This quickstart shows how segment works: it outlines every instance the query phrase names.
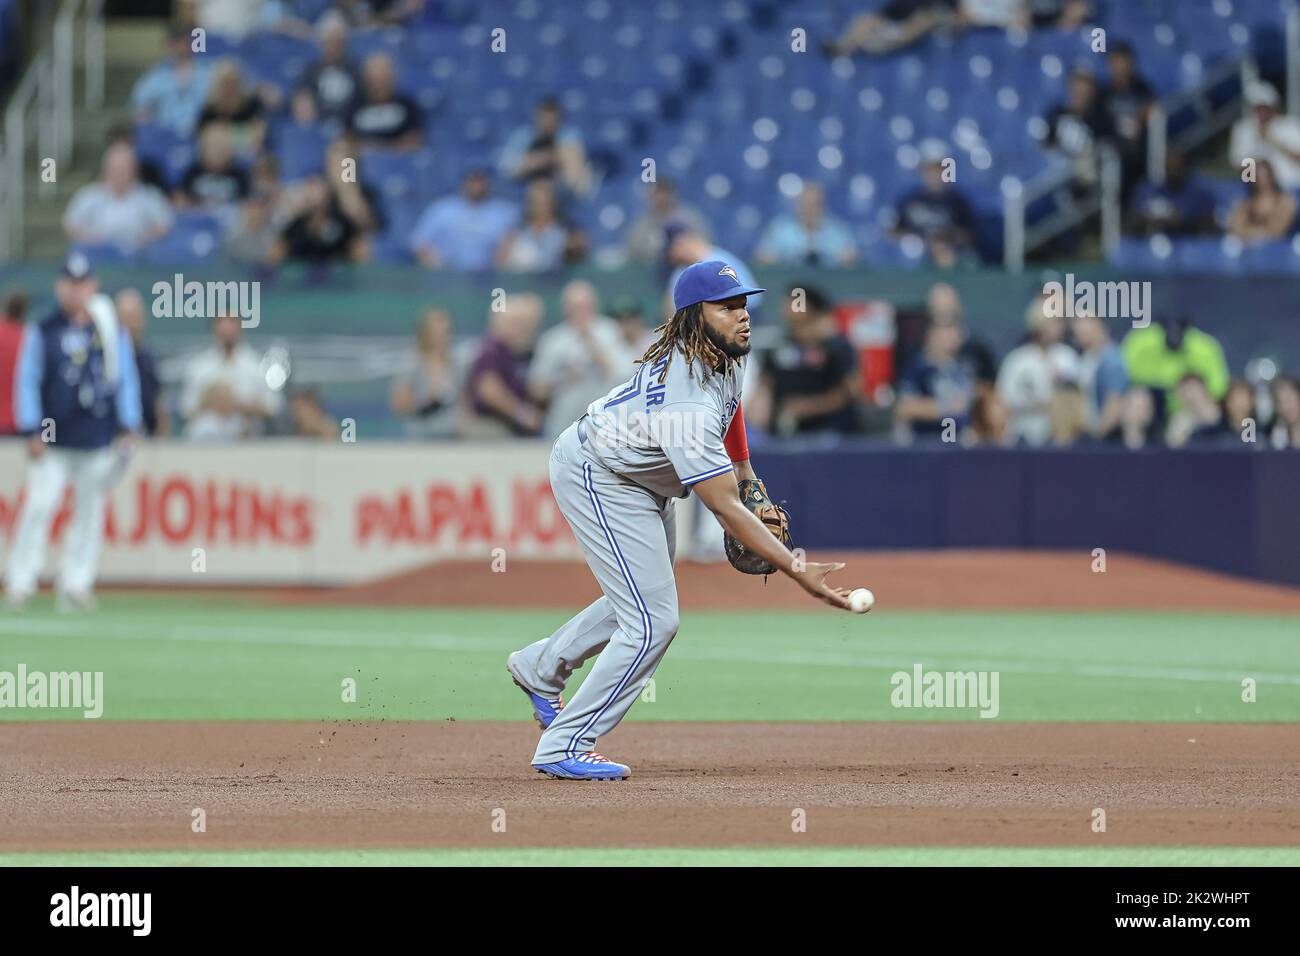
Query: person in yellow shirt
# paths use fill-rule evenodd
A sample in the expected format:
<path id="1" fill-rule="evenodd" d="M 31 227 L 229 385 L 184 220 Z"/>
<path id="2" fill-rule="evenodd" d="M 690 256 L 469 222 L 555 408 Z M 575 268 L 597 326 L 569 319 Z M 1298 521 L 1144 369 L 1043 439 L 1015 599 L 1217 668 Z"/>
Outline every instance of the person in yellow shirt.
<path id="1" fill-rule="evenodd" d="M 1172 319 L 1131 330 L 1122 341 L 1122 352 L 1131 383 L 1159 390 L 1164 394 L 1166 415 L 1178 408 L 1177 385 L 1187 374 L 1199 376 L 1214 399 L 1221 400 L 1227 391 L 1229 380 L 1228 366 L 1220 343 L 1211 335 L 1192 326 L 1189 317 L 1180 316 Z"/>

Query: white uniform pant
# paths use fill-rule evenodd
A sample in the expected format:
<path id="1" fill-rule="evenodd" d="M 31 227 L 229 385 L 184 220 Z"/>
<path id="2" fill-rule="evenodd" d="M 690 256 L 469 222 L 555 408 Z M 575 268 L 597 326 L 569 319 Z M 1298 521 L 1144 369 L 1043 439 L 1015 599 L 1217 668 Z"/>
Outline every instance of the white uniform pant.
<path id="1" fill-rule="evenodd" d="M 74 505 L 72 519 L 64 539 L 62 560 L 57 586 L 62 593 L 86 593 L 93 589 L 98 559 L 104 534 L 105 500 L 113 481 L 116 456 L 111 446 L 97 449 L 70 449 L 51 446 L 29 466 L 25 489 L 25 497 L 6 571 L 6 589 L 11 596 L 24 597 L 35 592 L 43 565 L 52 521 L 62 501 L 65 488 L 70 481 L 74 491 Z"/>

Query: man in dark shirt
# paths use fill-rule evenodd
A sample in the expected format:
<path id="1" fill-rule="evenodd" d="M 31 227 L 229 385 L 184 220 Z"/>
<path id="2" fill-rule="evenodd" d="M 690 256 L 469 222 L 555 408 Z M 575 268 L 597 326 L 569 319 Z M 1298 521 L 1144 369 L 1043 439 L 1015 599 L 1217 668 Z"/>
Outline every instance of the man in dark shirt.
<path id="1" fill-rule="evenodd" d="M 1111 80 L 1100 95 L 1101 104 L 1113 129 L 1122 160 L 1126 193 L 1141 179 L 1146 157 L 1146 124 L 1149 110 L 1155 98 L 1152 88 L 1137 72 L 1133 48 L 1122 40 L 1113 44 L 1107 58 Z"/>
<path id="2" fill-rule="evenodd" d="M 144 300 L 138 290 L 129 287 L 119 291 L 115 297 L 115 306 L 120 323 L 130 336 L 134 347 L 139 386 L 143 426 L 141 434 L 152 437 L 170 435 L 170 422 L 154 357 L 143 341 L 146 319 Z"/>
<path id="3" fill-rule="evenodd" d="M 921 186 L 904 195 L 898 204 L 897 234 L 901 236 L 916 236 L 924 241 L 935 264 L 941 267 L 951 267 L 958 257 L 974 251 L 975 217 L 969 202 L 953 185 L 946 174 L 945 155 L 947 151 L 940 143 L 926 145 L 925 160 L 920 169 L 922 180 Z"/>
<path id="4" fill-rule="evenodd" d="M 824 51 L 830 56 L 850 56 L 859 52 L 877 55 L 887 54 L 916 42 L 945 22 L 952 21 L 956 16 L 958 0 L 889 0 L 879 10 L 856 15 L 839 38 L 823 44 Z"/>
<path id="5" fill-rule="evenodd" d="M 1126 231 L 1145 236 L 1160 233 L 1170 236 L 1188 236 L 1214 232 L 1215 196 L 1187 170 L 1184 156 L 1176 151 L 1168 151 L 1166 158 L 1166 173 L 1164 183 L 1143 182 L 1135 190 L 1126 224 Z"/>
<path id="6" fill-rule="evenodd" d="M 299 89 L 305 89 L 311 94 L 317 115 L 320 119 L 341 121 L 347 118 L 360 99 L 361 79 L 355 66 L 347 56 L 346 45 L 348 30 L 346 19 L 334 10 L 322 16 L 317 28 L 317 33 L 321 49 L 321 58 L 308 69 L 299 83 Z"/>
<path id="7" fill-rule="evenodd" d="M 228 127 L 223 123 L 214 122 L 205 126 L 199 137 L 199 157 L 185 172 L 173 200 L 178 206 L 190 205 L 205 209 L 217 209 L 243 200 L 249 194 L 249 181 L 247 173 L 237 164 Z"/>
<path id="8" fill-rule="evenodd" d="M 799 285 L 791 289 L 785 300 L 786 335 L 760 356 L 760 376 L 753 415 L 756 423 L 771 432 L 784 436 L 822 432 L 852 433 L 858 430 L 856 410 L 856 356 L 852 345 L 835 329 L 831 303 L 818 289 Z"/>
<path id="9" fill-rule="evenodd" d="M 899 378 L 897 384 L 898 400 L 895 409 L 895 419 L 901 436 L 938 436 L 946 438 L 945 431 L 951 425 L 954 440 L 968 426 L 976 395 L 975 383 L 959 358 L 962 341 L 962 331 L 959 324 L 946 318 L 937 318 L 928 324 L 924 348 Z"/>
<path id="10" fill-rule="evenodd" d="M 419 107 L 409 98 L 397 92 L 392 60 L 386 54 L 374 53 L 366 60 L 363 68 L 364 96 L 348 117 L 348 130 L 368 146 L 378 146 L 406 150 L 418 149 L 423 143 L 422 117 Z"/>
<path id="11" fill-rule="evenodd" d="M 471 437 L 483 437 L 540 434 L 543 422 L 541 410 L 528 391 L 526 380 L 528 358 L 534 346 L 544 311 L 540 299 L 531 293 L 512 293 L 506 297 L 505 311 L 492 313 L 488 333 L 484 338 L 466 378 L 465 395 L 470 413 L 462 424 L 461 433 Z"/>
<path id="12" fill-rule="evenodd" d="M 1113 139 L 1115 134 L 1110 115 L 1102 106 L 1098 93 L 1096 78 L 1086 69 L 1077 69 L 1070 76 L 1066 101 L 1053 108 L 1046 118 L 1048 130 L 1043 146 L 1055 149 L 1074 161 L 1078 175 L 1090 182 L 1095 181 L 1098 173 L 1095 151 L 1100 141 Z"/>

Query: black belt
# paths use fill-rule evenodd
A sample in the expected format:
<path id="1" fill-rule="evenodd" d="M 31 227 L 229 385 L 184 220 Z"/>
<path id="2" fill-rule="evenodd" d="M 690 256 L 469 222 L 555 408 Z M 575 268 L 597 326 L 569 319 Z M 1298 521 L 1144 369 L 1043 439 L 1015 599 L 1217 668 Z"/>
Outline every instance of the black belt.
<path id="1" fill-rule="evenodd" d="M 576 421 L 578 435 L 580 443 L 585 443 L 587 440 L 587 433 L 583 421 L 589 416 L 585 414 Z"/>

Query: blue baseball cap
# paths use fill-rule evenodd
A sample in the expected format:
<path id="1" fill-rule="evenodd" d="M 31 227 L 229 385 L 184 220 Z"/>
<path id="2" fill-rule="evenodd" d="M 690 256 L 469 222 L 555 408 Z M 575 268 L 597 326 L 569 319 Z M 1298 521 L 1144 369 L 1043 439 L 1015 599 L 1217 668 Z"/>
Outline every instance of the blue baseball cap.
<path id="1" fill-rule="evenodd" d="M 73 250 L 65 258 L 61 271 L 62 276 L 75 281 L 80 281 L 91 278 L 94 274 L 93 265 L 88 257 L 82 252 L 78 250 Z"/>
<path id="2" fill-rule="evenodd" d="M 675 284 L 673 293 L 674 307 L 676 311 L 697 303 L 719 301 L 738 296 L 746 296 L 767 291 L 763 289 L 744 286 L 734 268 L 722 260 L 710 260 L 695 263 L 685 268 Z"/>

